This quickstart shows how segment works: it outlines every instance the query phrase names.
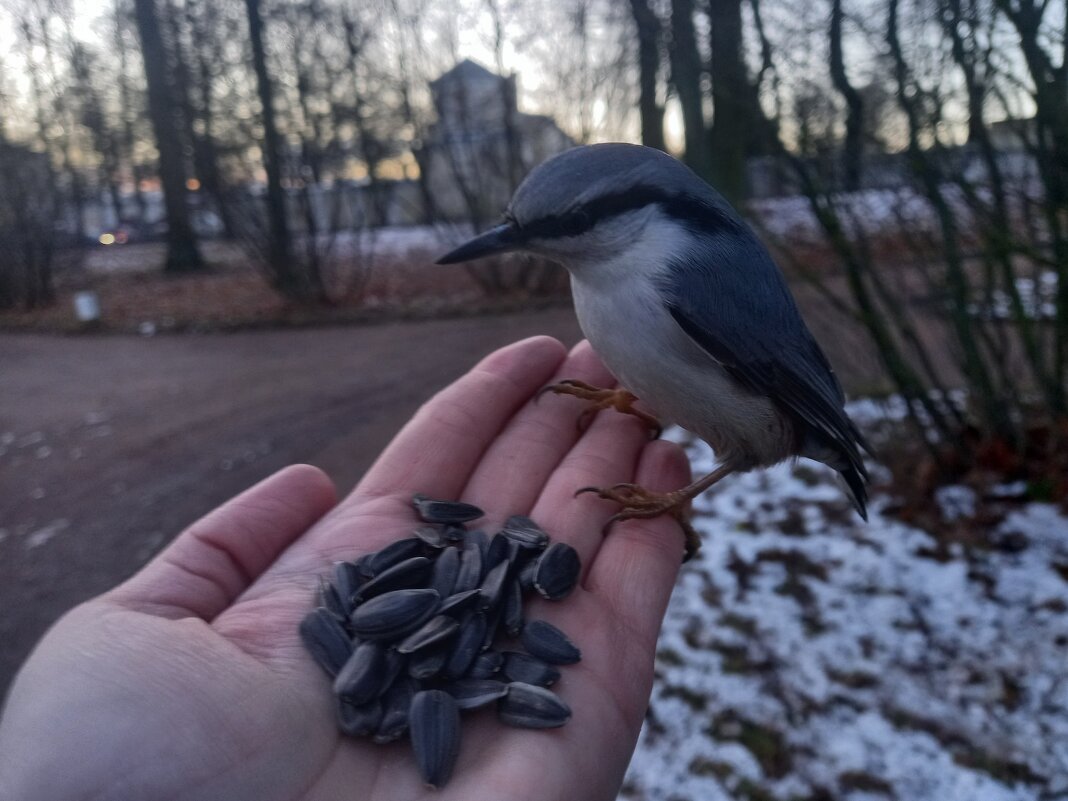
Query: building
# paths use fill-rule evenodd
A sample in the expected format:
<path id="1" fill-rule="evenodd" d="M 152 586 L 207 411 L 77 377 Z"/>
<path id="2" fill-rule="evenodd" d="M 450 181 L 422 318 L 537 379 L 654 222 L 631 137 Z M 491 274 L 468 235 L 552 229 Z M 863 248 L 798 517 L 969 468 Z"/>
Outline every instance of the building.
<path id="1" fill-rule="evenodd" d="M 470 60 L 464 60 L 429 84 L 437 117 L 416 155 L 438 218 L 472 221 L 478 228 L 498 217 L 518 184 L 530 169 L 549 157 L 574 145 L 573 140 L 562 131 L 550 117 L 518 111 L 516 75 L 500 76 Z"/>

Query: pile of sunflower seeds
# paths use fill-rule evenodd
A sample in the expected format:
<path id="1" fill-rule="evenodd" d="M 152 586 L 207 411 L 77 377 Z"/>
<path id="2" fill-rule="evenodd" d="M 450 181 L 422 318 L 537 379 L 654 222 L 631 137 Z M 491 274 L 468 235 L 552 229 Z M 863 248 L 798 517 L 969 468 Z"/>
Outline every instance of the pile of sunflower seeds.
<path id="1" fill-rule="evenodd" d="M 483 516 L 482 510 L 467 503 L 433 500 L 418 494 L 412 501 L 423 525 L 413 535 L 351 562 L 335 563 L 332 580 L 320 576 L 317 608 L 303 619 L 299 631 L 305 647 L 333 681 L 339 727 L 346 735 L 367 737 L 380 744 L 393 742 L 408 733 L 423 780 L 440 789 L 449 779 L 460 748 L 460 713 L 496 702 L 498 718 L 507 725 L 529 728 L 553 728 L 566 724 L 572 712 L 549 687 L 560 678 L 559 666 L 579 662 L 581 653 L 562 631 L 544 620 L 524 620 L 524 594 L 560 601 L 576 586 L 582 568 L 576 550 L 564 543 L 550 543 L 549 535 L 527 516 L 511 516 L 501 531 L 491 537 L 481 530 L 468 530 L 464 525 Z M 496 648 L 499 641 L 517 639 L 523 650 Z"/>

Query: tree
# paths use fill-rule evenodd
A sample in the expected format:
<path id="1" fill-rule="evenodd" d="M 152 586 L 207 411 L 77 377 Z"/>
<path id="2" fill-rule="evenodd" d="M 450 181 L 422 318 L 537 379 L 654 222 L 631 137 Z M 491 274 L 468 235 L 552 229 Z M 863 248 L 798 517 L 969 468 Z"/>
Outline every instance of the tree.
<path id="1" fill-rule="evenodd" d="M 662 150 L 665 149 L 663 122 L 664 111 L 658 100 L 659 75 L 661 60 L 660 44 L 661 30 L 660 21 L 647 0 L 630 0 L 630 5 L 637 32 L 639 60 L 639 107 L 641 126 L 641 140 L 644 145 Z"/>
<path id="2" fill-rule="evenodd" d="M 287 216 L 286 197 L 282 182 L 282 145 L 275 117 L 272 82 L 268 68 L 265 44 L 265 26 L 259 0 L 245 0 L 251 46 L 264 134 L 263 151 L 263 162 L 267 177 L 266 201 L 269 242 L 267 253 L 268 267 L 275 288 L 287 296 L 300 300 L 325 300 L 325 295 L 320 276 L 303 272 L 296 268 L 292 236 Z"/>
<path id="3" fill-rule="evenodd" d="M 715 186 L 732 202 L 739 203 L 745 198 L 747 144 L 753 135 L 754 124 L 750 112 L 754 105 L 750 99 L 753 92 L 749 82 L 743 51 L 741 0 L 713 0 L 709 5 L 711 59 L 710 64 L 711 90 L 714 117 L 710 133 L 710 176 Z"/>
<path id="4" fill-rule="evenodd" d="M 164 271 L 177 274 L 200 271 L 207 268 L 198 249 L 187 203 L 186 171 L 181 145 L 178 105 L 169 80 L 170 63 L 161 30 L 155 0 L 134 0 L 136 21 L 140 37 L 148 96 L 148 107 L 159 158 L 159 171 L 167 217 L 167 253 Z"/>

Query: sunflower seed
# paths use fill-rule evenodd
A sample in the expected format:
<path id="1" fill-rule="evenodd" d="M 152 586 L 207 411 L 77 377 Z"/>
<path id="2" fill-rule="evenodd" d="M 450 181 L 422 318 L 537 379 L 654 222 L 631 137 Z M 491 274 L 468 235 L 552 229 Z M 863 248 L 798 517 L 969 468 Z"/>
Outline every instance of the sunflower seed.
<path id="1" fill-rule="evenodd" d="M 459 627 L 459 622 L 454 618 L 439 614 L 431 619 L 401 642 L 396 649 L 400 654 L 410 654 L 447 641 L 456 631 Z"/>
<path id="2" fill-rule="evenodd" d="M 445 531 L 442 526 L 428 525 L 414 529 L 413 534 L 420 539 L 431 548 L 439 550 L 446 547 L 448 543 L 445 537 Z"/>
<path id="3" fill-rule="evenodd" d="M 434 563 L 430 580 L 430 587 L 438 591 L 442 598 L 448 598 L 453 592 L 460 566 L 461 552 L 455 548 L 445 548 Z"/>
<path id="4" fill-rule="evenodd" d="M 487 622 L 485 616 L 478 612 L 468 613 L 461 625 L 460 630 L 454 639 L 444 668 L 442 672 L 446 678 L 456 680 L 464 675 L 478 654 L 487 631 Z"/>
<path id="5" fill-rule="evenodd" d="M 347 609 L 347 603 L 343 603 L 335 586 L 328 581 L 325 577 L 321 576 L 318 579 L 319 585 L 317 594 L 319 606 L 325 608 L 329 611 L 341 622 L 347 621 L 351 609 Z"/>
<path id="6" fill-rule="evenodd" d="M 462 592 L 458 592 L 451 595 L 444 601 L 438 611 L 439 614 L 449 614 L 455 617 L 460 616 L 474 606 L 477 602 L 481 595 L 480 590 L 477 588 Z"/>
<path id="7" fill-rule="evenodd" d="M 533 585 L 538 593 L 549 600 L 559 600 L 565 597 L 574 589 L 581 571 L 580 559 L 574 548 L 565 543 L 557 542 L 548 547 L 538 560 Z"/>
<path id="8" fill-rule="evenodd" d="M 409 732 L 415 757 L 423 779 L 430 787 L 441 788 L 448 782 L 459 752 L 460 742 L 460 718 L 457 703 L 448 693 L 440 690 L 427 690 L 416 693 L 412 699 L 409 715 Z"/>
<path id="9" fill-rule="evenodd" d="M 508 685 L 501 681 L 486 679 L 461 679 L 446 685 L 444 689 L 456 700 L 458 707 L 462 710 L 468 710 L 480 707 L 504 697 L 508 691 Z"/>
<path id="10" fill-rule="evenodd" d="M 551 686 L 560 678 L 560 671 L 543 661 L 527 654 L 520 652 L 510 651 L 504 653 L 504 663 L 502 669 L 503 674 L 512 682 L 519 682 L 546 687 Z"/>
<path id="11" fill-rule="evenodd" d="M 508 636 L 518 637 L 523 627 L 522 589 L 520 583 L 517 579 L 511 579 L 505 587 L 502 609 L 502 624 Z"/>
<path id="12" fill-rule="evenodd" d="M 352 564 L 354 565 L 358 574 L 361 578 L 361 583 L 372 578 L 374 574 L 372 570 L 372 563 L 375 553 L 367 553 L 354 560 Z"/>
<path id="13" fill-rule="evenodd" d="M 385 593 L 367 601 L 355 609 L 350 619 L 353 631 L 357 637 L 388 641 L 402 638 L 416 629 L 433 615 L 440 602 L 439 594 L 431 589 L 405 589 Z"/>
<path id="14" fill-rule="evenodd" d="M 525 728 L 555 728 L 563 725 L 570 719 L 571 711 L 567 704 L 552 692 L 541 687 L 519 682 L 514 682 L 508 685 L 508 693 L 500 701 L 498 707 L 498 716 L 501 721 L 509 725 Z"/>
<path id="15" fill-rule="evenodd" d="M 385 652 L 382 646 L 374 642 L 362 642 L 357 646 L 348 660 L 337 674 L 333 687 L 335 693 L 345 698 L 353 705 L 360 706 L 367 703 L 379 695 L 384 688 L 383 684 L 385 663 Z"/>
<path id="16" fill-rule="evenodd" d="M 413 503 L 419 516 L 424 522 L 454 524 L 467 522 L 484 516 L 484 511 L 473 505 L 466 503 L 451 501 L 434 500 L 418 493 L 413 499 Z"/>
<path id="17" fill-rule="evenodd" d="M 500 604 L 486 612 L 486 630 L 481 644 L 479 650 L 484 651 L 490 648 L 496 637 L 503 615 L 503 608 Z"/>
<path id="18" fill-rule="evenodd" d="M 334 566 L 334 582 L 338 596 L 351 613 L 351 598 L 368 579 L 361 573 L 359 568 L 353 562 L 337 562 Z"/>
<path id="19" fill-rule="evenodd" d="M 464 537 L 464 549 L 473 548 L 477 548 L 480 552 L 483 562 L 485 561 L 488 551 L 490 539 L 484 530 L 478 529 L 465 532 Z"/>
<path id="20" fill-rule="evenodd" d="M 501 652 L 493 650 L 487 650 L 477 656 L 466 674 L 468 678 L 475 679 L 486 679 L 490 678 L 499 672 L 504 662 L 504 658 Z"/>
<path id="21" fill-rule="evenodd" d="M 448 524 L 444 526 L 443 534 L 443 538 L 446 543 L 457 544 L 463 543 L 467 532 L 465 528 L 462 524 Z"/>
<path id="22" fill-rule="evenodd" d="M 377 576 L 395 565 L 415 557 L 423 555 L 426 546 L 422 540 L 414 536 L 395 541 L 381 550 L 371 555 L 366 564 L 366 569 L 370 571 L 373 576 Z"/>
<path id="23" fill-rule="evenodd" d="M 520 570 L 518 574 L 518 579 L 521 587 L 524 592 L 529 592 L 534 590 L 534 578 L 538 567 L 537 560 L 533 560 L 526 563 Z"/>
<path id="24" fill-rule="evenodd" d="M 381 720 L 373 737 L 373 741 L 378 744 L 383 744 L 395 741 L 405 734 L 408 729 L 409 713 L 412 698 L 416 691 L 416 683 L 410 679 L 405 678 L 398 681 L 391 687 L 381 699 L 383 711 Z"/>
<path id="25" fill-rule="evenodd" d="M 373 579 L 362 586 L 353 597 L 353 604 L 359 604 L 371 598 L 391 591 L 403 589 L 416 588 L 425 582 L 431 571 L 433 565 L 430 559 L 420 556 L 405 560 L 381 572 Z"/>
<path id="26" fill-rule="evenodd" d="M 298 628 L 303 644 L 315 660 L 329 676 L 334 676 L 343 667 L 354 649 L 345 628 L 326 607 L 318 607 L 304 618 Z"/>
<path id="27" fill-rule="evenodd" d="M 375 699 L 364 705 L 355 705 L 344 698 L 338 698 L 338 724 L 342 732 L 350 736 L 366 736 L 376 731 L 382 718 L 383 708 L 380 699 Z"/>
<path id="28" fill-rule="evenodd" d="M 452 593 L 457 593 L 477 588 L 481 585 L 483 574 L 482 552 L 476 547 L 464 549 L 461 554 L 460 563 Z"/>
<path id="29" fill-rule="evenodd" d="M 581 660 L 581 652 L 560 629 L 543 620 L 534 620 L 525 626 L 520 639 L 522 644 L 531 655 L 553 665 L 565 665 L 577 663 Z"/>
<path id="30" fill-rule="evenodd" d="M 500 534 L 496 534 L 490 539 L 483 566 L 484 570 L 488 572 L 501 563 L 507 561 L 510 553 L 510 540 Z"/>
<path id="31" fill-rule="evenodd" d="M 408 676 L 418 680 L 426 680 L 432 678 L 440 673 L 445 665 L 450 653 L 448 645 L 440 648 L 431 648 L 412 655 L 408 663 Z"/>
<path id="32" fill-rule="evenodd" d="M 545 550 L 549 542 L 549 535 L 530 518 L 522 515 L 513 515 L 506 521 L 501 533 L 506 537 L 518 543 L 521 547 L 537 551 Z"/>
<path id="33" fill-rule="evenodd" d="M 477 606 L 484 612 L 498 607 L 502 598 L 508 574 L 509 566 L 508 561 L 502 561 L 488 572 L 480 588 L 480 598 Z"/>
<path id="34" fill-rule="evenodd" d="M 408 664 L 409 656 L 398 652 L 395 648 L 390 647 L 385 650 L 385 655 L 380 694 L 385 693 L 394 683 L 399 675 L 404 671 Z"/>

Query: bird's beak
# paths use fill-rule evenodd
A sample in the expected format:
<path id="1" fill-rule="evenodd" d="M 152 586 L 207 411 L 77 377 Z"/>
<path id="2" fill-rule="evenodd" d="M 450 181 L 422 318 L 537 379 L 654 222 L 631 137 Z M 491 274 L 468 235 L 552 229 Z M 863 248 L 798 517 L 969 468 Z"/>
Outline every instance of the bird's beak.
<path id="1" fill-rule="evenodd" d="M 518 230 L 510 222 L 495 227 L 477 236 L 439 258 L 436 263 L 442 265 L 464 262 L 474 259 L 515 250 L 522 246 Z"/>

